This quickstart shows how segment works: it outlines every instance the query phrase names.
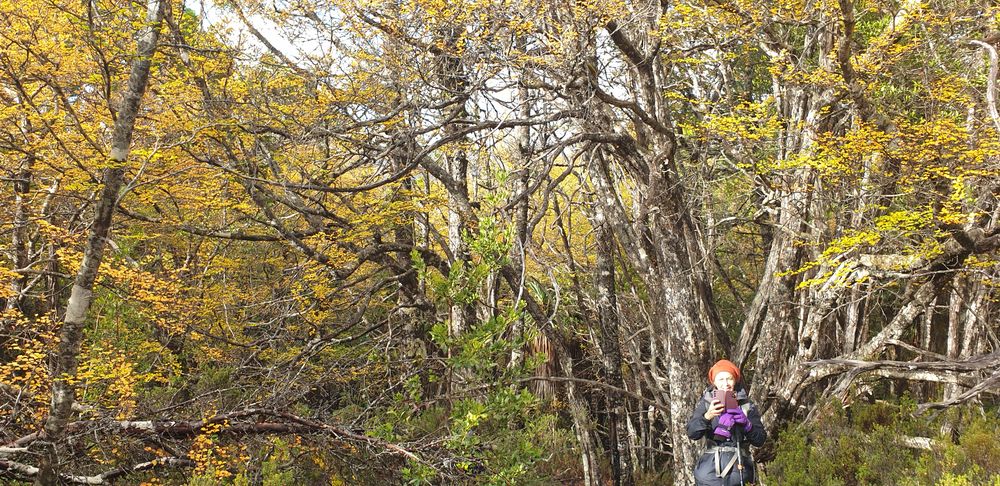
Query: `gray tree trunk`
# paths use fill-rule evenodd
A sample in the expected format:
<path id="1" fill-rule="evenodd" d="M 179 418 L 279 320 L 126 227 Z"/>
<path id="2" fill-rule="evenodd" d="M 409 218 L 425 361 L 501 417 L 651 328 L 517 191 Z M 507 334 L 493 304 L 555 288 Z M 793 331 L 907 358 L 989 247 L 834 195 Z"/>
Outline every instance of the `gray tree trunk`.
<path id="1" fill-rule="evenodd" d="M 110 156 L 110 167 L 103 172 L 103 184 L 83 258 L 72 289 L 60 333 L 60 342 L 52 367 L 52 396 L 49 414 L 44 424 L 45 440 L 41 446 L 42 454 L 36 484 L 49 485 L 58 483 L 59 463 L 56 446 L 61 439 L 76 397 L 76 389 L 71 379 L 76 375 L 82 341 L 82 333 L 92 298 L 94 285 L 104 254 L 129 152 L 135 122 L 143 95 L 147 87 L 152 57 L 156 51 L 161 24 L 166 6 L 162 0 L 149 0 L 147 7 L 147 22 L 140 35 L 136 57 L 132 64 L 128 85 L 115 121 Z"/>
<path id="2" fill-rule="evenodd" d="M 516 130 L 518 149 L 517 168 L 515 176 L 512 205 L 515 236 L 515 240 L 510 252 L 511 266 L 522 275 L 523 283 L 525 272 L 525 257 L 529 240 L 528 230 L 529 202 L 531 198 L 528 193 L 531 176 L 531 168 L 535 155 L 531 126 L 526 124 Z M 520 104 L 519 117 L 526 120 L 531 117 L 532 109 L 531 92 L 525 81 L 518 86 L 518 100 Z M 520 347 L 516 347 L 511 351 L 510 367 L 520 366 L 524 360 L 524 350 Z M 514 338 L 520 338 L 524 333 L 525 320 L 519 316 L 511 331 Z M 524 35 L 517 38 L 517 46 L 520 51 L 527 51 L 527 43 Z M 515 303 L 520 300 L 521 294 L 524 290 L 524 286 L 512 290 L 516 293 Z M 522 78 L 526 78 L 528 74 L 526 69 L 521 71 Z"/>
<path id="3" fill-rule="evenodd" d="M 625 385 L 622 375 L 622 356 L 620 344 L 620 326 L 618 314 L 615 279 L 614 236 L 599 206 L 593 209 L 593 225 L 596 231 L 597 247 L 595 257 L 596 269 L 595 286 L 597 294 L 597 312 L 600 323 L 600 337 L 602 360 L 606 382 L 614 387 L 625 389 Z M 627 409 L 624 399 L 620 394 L 607 394 L 608 433 L 611 450 L 612 477 L 616 486 L 634 484 L 629 435 L 626 427 Z"/>
<path id="4" fill-rule="evenodd" d="M 468 176 L 469 160 L 466 151 L 461 145 L 464 141 L 463 136 L 446 157 L 446 170 L 451 182 L 447 185 L 448 195 L 448 245 L 452 268 L 461 268 L 469 265 L 470 259 L 468 246 L 462 235 L 468 226 L 469 218 L 465 211 L 469 206 Z M 452 120 L 468 118 L 465 93 L 467 86 L 464 63 L 458 52 L 458 42 L 461 31 L 461 26 L 450 26 L 443 31 L 444 49 L 438 57 L 438 75 L 443 91 L 443 98 L 452 100 L 452 104 L 444 109 L 442 115 L 445 136 L 454 135 L 460 128 Z M 449 311 L 449 335 L 455 337 L 463 334 L 472 321 L 474 310 L 469 304 L 461 302 L 453 302 Z M 460 389 L 468 378 L 462 370 L 455 370 L 448 382 L 449 389 L 454 389 L 453 384 Z"/>
<path id="5" fill-rule="evenodd" d="M 580 448 L 582 466 L 585 486 L 601 486 L 598 462 L 599 455 L 590 411 L 577 390 L 574 382 L 570 380 L 565 382 L 566 399 L 574 425 L 574 429 Z M 557 353 L 564 374 L 568 377 L 573 378 L 573 367 L 572 360 L 563 346 Z"/>
<path id="6" fill-rule="evenodd" d="M 14 194 L 14 213 L 13 217 L 11 247 L 13 251 L 13 261 L 15 269 L 25 269 L 29 265 L 30 251 L 30 245 L 28 233 L 28 224 L 30 212 L 30 193 L 32 181 L 32 167 L 35 157 L 30 155 L 22 159 L 21 165 L 18 169 L 13 182 Z M 25 309 L 25 301 L 24 296 L 28 280 L 27 275 L 23 274 L 11 282 L 11 298 L 7 299 L 3 307 L 5 311 L 19 310 L 24 315 L 32 315 L 31 309 Z"/>
<path id="7" fill-rule="evenodd" d="M 417 244 L 416 228 L 419 223 L 417 215 L 405 219 L 408 223 L 397 226 L 393 231 L 396 243 L 403 249 L 396 253 L 395 261 L 400 287 L 397 297 L 398 318 L 405 337 L 402 343 L 402 355 L 405 360 L 415 363 L 427 357 L 430 347 L 426 331 L 432 319 L 433 306 L 426 298 L 423 287 L 413 266 L 410 248 L 415 248 Z M 412 159 L 415 155 L 416 148 L 408 139 L 401 149 L 393 154 L 393 172 L 401 171 L 410 165 Z M 393 201 L 403 203 L 411 200 L 416 189 L 416 182 L 413 176 L 407 175 L 400 180 L 400 190 L 393 192 Z M 424 390 L 429 391 L 429 383 L 425 383 Z M 398 136 L 407 137 L 404 133 Z"/>
<path id="8" fill-rule="evenodd" d="M 30 193 L 32 181 L 32 165 L 35 159 L 30 155 L 22 159 L 21 164 L 16 173 L 13 181 L 14 197 L 14 210 L 11 235 L 11 245 L 14 269 L 27 269 L 30 263 L 30 244 L 28 232 L 28 226 L 30 211 Z M 28 284 L 28 276 L 23 273 L 10 282 L 10 298 L 0 300 L 3 304 L 0 308 L 4 311 L 4 315 L 0 317 L 0 362 L 7 362 L 15 356 L 9 353 L 8 341 L 5 336 L 13 336 L 14 312 L 24 316 L 32 316 L 37 312 L 30 308 L 26 296 Z"/>

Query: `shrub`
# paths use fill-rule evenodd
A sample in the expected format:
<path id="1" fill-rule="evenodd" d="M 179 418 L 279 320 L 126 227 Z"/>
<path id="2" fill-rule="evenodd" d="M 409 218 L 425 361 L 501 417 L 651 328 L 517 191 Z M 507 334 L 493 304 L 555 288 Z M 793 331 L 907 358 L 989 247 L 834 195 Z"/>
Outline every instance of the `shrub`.
<path id="1" fill-rule="evenodd" d="M 958 443 L 954 443 L 950 437 L 936 437 L 935 447 L 929 451 L 911 449 L 897 443 L 894 439 L 905 435 L 937 436 L 930 431 L 940 430 L 940 421 L 955 417 L 947 414 L 930 421 L 912 416 L 913 403 L 904 399 L 900 404 L 884 403 L 854 405 L 850 411 L 836 404 L 829 404 L 820 416 L 810 424 L 793 426 L 782 432 L 777 441 L 776 458 L 764 469 L 764 478 L 770 483 L 783 485 L 927 485 L 952 486 L 989 484 L 1000 486 L 1000 419 L 971 413 L 957 414 L 977 417 L 959 425 Z"/>

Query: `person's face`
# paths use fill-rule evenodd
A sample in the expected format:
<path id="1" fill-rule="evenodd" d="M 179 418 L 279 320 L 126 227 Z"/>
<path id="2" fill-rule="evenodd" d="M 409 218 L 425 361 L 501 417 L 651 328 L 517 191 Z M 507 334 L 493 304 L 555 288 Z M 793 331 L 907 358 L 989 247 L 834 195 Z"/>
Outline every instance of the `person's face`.
<path id="1" fill-rule="evenodd" d="M 735 384 L 735 380 L 732 374 L 728 372 L 724 371 L 720 371 L 715 375 L 713 383 L 716 388 L 721 390 L 728 391 L 733 391 Z"/>

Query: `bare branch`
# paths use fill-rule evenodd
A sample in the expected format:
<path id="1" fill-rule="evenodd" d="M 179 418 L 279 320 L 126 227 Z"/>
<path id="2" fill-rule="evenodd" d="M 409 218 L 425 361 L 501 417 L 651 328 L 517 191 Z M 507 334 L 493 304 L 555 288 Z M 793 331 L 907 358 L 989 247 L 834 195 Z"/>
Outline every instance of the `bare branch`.
<path id="1" fill-rule="evenodd" d="M 922 413 L 931 409 L 942 409 L 961 404 L 973 399 L 983 392 L 1000 388 L 1000 367 L 987 379 L 982 381 L 966 392 L 954 398 L 945 401 L 932 403 L 922 404 L 918 406 L 917 413 Z"/>
<path id="2" fill-rule="evenodd" d="M 60 479 L 68 483 L 94 485 L 108 484 L 113 480 L 131 474 L 166 467 L 183 467 L 188 468 L 196 466 L 194 461 L 185 458 L 171 457 L 163 457 L 126 467 L 116 468 L 94 476 L 87 476 L 60 474 Z M 40 468 L 30 465 L 8 460 L 0 459 L 0 477 L 6 471 L 21 479 L 31 479 L 37 477 Z"/>
<path id="3" fill-rule="evenodd" d="M 1000 114 L 997 107 L 996 101 L 996 81 L 998 73 L 998 54 L 996 48 L 989 44 L 978 40 L 970 40 L 970 44 L 976 45 L 986 50 L 990 58 L 990 70 L 987 80 L 986 100 L 990 115 L 999 134 L 1000 132 Z"/>

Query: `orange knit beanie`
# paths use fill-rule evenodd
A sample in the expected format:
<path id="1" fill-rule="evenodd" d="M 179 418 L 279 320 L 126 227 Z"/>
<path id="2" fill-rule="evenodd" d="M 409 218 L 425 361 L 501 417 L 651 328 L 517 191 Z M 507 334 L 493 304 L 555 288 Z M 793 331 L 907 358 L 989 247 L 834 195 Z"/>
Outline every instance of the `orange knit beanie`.
<path id="1" fill-rule="evenodd" d="M 728 372 L 731 374 L 736 382 L 741 382 L 741 374 L 739 369 L 735 364 L 728 360 L 722 359 L 715 363 L 708 371 L 709 382 L 714 384 L 714 379 L 716 374 L 723 371 Z"/>

